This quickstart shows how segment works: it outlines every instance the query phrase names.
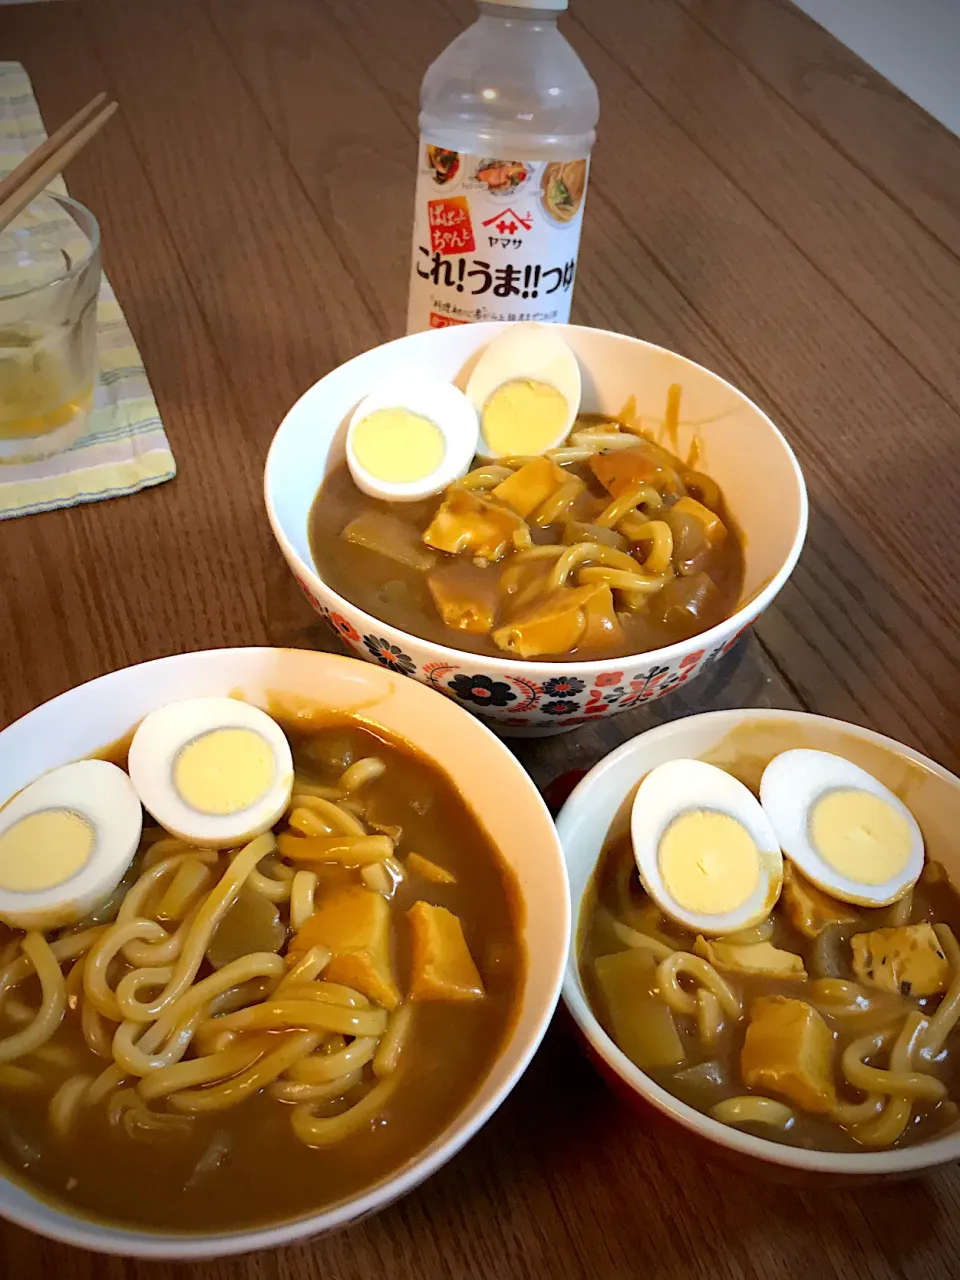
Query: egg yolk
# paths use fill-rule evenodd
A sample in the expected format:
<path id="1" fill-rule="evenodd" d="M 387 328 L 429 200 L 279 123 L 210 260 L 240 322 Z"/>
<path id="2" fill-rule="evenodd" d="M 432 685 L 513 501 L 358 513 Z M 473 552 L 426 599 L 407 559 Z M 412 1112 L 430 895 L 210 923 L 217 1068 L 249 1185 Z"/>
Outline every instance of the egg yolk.
<path id="1" fill-rule="evenodd" d="M 506 382 L 494 391 L 484 405 L 482 412 L 482 434 L 491 451 L 498 456 L 521 455 L 537 455 L 554 445 L 566 426 L 569 415 L 568 402 L 558 389 L 547 383 L 525 379 Z"/>
<path id="2" fill-rule="evenodd" d="M 185 803 L 199 812 L 223 816 L 244 810 L 260 799 L 273 784 L 275 773 L 275 761 L 271 747 L 259 733 L 245 728 L 221 728 L 202 735 L 185 746 L 178 754 L 174 762 L 173 779 L 176 790 Z"/>
<path id="3" fill-rule="evenodd" d="M 759 854 L 755 842 L 744 826 L 726 813 L 696 809 L 680 815 L 671 822 L 663 834 L 658 849 L 658 860 L 661 877 L 670 896 L 685 910 L 704 915 L 721 915 L 729 913 L 746 903 L 756 890 L 759 876 Z"/>
<path id="4" fill-rule="evenodd" d="M 810 811 L 810 837 L 816 851 L 833 868 L 850 879 L 868 885 L 884 884 L 902 871 L 908 862 L 912 846 L 912 832 L 905 818 L 885 800 L 869 792 L 853 789 L 838 789 L 825 794 Z"/>
<path id="5" fill-rule="evenodd" d="M 35 892 L 52 888 L 69 880 L 87 863 L 95 847 L 96 837 L 94 829 L 84 817 L 70 810 L 52 809 L 29 814 L 0 835 L 0 888 L 10 892 Z"/>
<path id="6" fill-rule="evenodd" d="M 352 447 L 357 461 L 373 478 L 390 483 L 407 483 L 427 477 L 439 467 L 445 454 L 445 442 L 443 434 L 433 421 L 404 408 L 396 407 L 377 410 L 361 420 L 352 431 Z"/>

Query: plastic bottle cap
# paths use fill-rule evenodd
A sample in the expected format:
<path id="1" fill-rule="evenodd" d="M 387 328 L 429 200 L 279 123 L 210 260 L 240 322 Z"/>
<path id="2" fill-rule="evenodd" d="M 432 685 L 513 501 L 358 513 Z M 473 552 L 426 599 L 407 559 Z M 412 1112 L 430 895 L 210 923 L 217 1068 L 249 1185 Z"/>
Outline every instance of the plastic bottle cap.
<path id="1" fill-rule="evenodd" d="M 498 4 L 518 8 L 559 11 L 567 10 L 569 0 L 484 0 L 484 3 Z"/>

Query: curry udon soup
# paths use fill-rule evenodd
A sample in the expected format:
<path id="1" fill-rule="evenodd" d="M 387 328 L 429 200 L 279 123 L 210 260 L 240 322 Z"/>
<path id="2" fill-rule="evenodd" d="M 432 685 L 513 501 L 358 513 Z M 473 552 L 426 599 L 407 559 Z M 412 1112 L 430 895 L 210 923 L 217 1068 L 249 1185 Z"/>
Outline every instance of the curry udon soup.
<path id="1" fill-rule="evenodd" d="M 389 502 L 368 496 L 357 487 L 345 463 L 333 469 L 320 488 L 310 514 L 310 546 L 318 571 L 334 590 L 367 613 L 413 635 L 459 649 L 492 656 L 543 659 L 564 655 L 583 660 L 636 654 L 673 643 L 708 629 L 734 612 L 742 587 L 743 561 L 739 539 L 717 484 L 623 422 L 582 414 L 563 446 L 537 457 L 505 457 L 489 463 L 475 458 L 473 469 L 433 498 L 414 502 Z"/>
<path id="2" fill-rule="evenodd" d="M 805 1148 L 849 1152 L 897 1147 L 918 1142 L 955 1122 L 960 1094 L 960 946 L 960 900 L 939 863 L 927 861 L 912 891 L 888 908 L 868 909 L 836 900 L 809 882 L 786 860 L 781 896 L 759 925 L 711 939 L 681 926 L 658 908 L 641 884 L 630 834 L 615 826 L 598 862 L 584 902 L 578 945 L 580 974 L 587 998 L 602 1026 L 626 1056 L 667 1091 L 699 1111 L 758 1136 Z"/>
<path id="3" fill-rule="evenodd" d="M 0 928 L 0 1152 L 8 1174 L 75 1211 L 117 1222 L 167 1230 L 229 1230 L 306 1215 L 365 1190 L 393 1173 L 439 1134 L 473 1096 L 505 1043 L 518 1009 L 525 973 L 518 886 L 476 818 L 444 773 L 406 744 L 356 723 L 298 718 L 286 725 L 295 767 L 292 800 L 274 830 L 226 850 L 194 847 L 156 825 L 145 825 L 135 860 L 115 892 L 78 924 L 44 933 Z"/>

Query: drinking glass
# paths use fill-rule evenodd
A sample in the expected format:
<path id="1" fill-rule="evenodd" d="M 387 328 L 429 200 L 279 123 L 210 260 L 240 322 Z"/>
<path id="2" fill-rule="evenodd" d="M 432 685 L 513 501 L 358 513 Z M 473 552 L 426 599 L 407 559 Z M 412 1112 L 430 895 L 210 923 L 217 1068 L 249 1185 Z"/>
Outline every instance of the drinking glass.
<path id="1" fill-rule="evenodd" d="M 99 227 L 92 213 L 65 195 L 46 193 L 33 202 L 0 235 L 0 464 L 28 461 L 67 450 L 83 432 L 93 405 L 97 371 L 96 314 L 100 280 Z"/>

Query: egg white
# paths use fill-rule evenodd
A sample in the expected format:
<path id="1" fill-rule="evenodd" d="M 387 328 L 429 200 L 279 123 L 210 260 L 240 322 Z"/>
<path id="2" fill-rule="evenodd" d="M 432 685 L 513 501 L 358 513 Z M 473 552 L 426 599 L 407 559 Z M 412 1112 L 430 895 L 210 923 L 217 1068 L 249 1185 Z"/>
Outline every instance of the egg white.
<path id="1" fill-rule="evenodd" d="M 718 767 L 693 759 L 674 759 L 655 768 L 642 780 L 634 799 L 631 814 L 631 837 L 639 875 L 646 891 L 663 913 L 694 932 L 717 936 L 754 925 L 766 917 L 778 899 L 782 886 L 782 856 L 775 832 L 757 799 L 744 784 Z M 659 865 L 659 847 L 664 833 L 675 819 L 693 810 L 724 813 L 742 825 L 751 835 L 759 854 L 757 885 L 749 898 L 736 909 L 722 914 L 707 914 L 690 911 L 673 898 L 663 880 Z"/>
<path id="2" fill-rule="evenodd" d="M 768 764 L 762 775 L 760 789 L 761 803 L 776 832 L 783 851 L 805 877 L 828 894 L 842 901 L 869 907 L 889 905 L 902 897 L 917 880 L 923 868 L 924 846 L 922 834 L 914 816 L 903 802 L 873 776 L 852 762 L 831 753 L 809 749 L 795 749 L 781 753 Z M 911 848 L 907 862 L 902 871 L 882 884 L 872 885 L 848 877 L 823 859 L 813 844 L 809 832 L 811 810 L 824 795 L 839 788 L 865 791 L 885 801 L 905 819 L 911 832 Z"/>
<path id="3" fill-rule="evenodd" d="M 346 440 L 347 462 L 354 482 L 361 491 L 373 497 L 396 502 L 414 501 L 438 493 L 467 472 L 477 450 L 479 427 L 476 411 L 467 396 L 455 385 L 437 380 L 429 375 L 411 372 L 378 387 L 359 404 L 351 417 Z M 402 408 L 429 420 L 438 428 L 444 438 L 444 455 L 439 465 L 425 477 L 407 482 L 391 482 L 372 475 L 356 457 L 354 442 L 357 425 L 377 410 Z"/>
<path id="4" fill-rule="evenodd" d="M 231 848 L 271 829 L 288 807 L 293 785 L 293 764 L 290 746 L 282 730 L 265 712 L 250 704 L 229 698 L 199 698 L 166 705 L 149 714 L 138 727 L 130 746 L 127 762 L 131 780 L 145 808 L 169 833 L 200 847 Z M 199 737 L 220 729 L 249 729 L 260 735 L 270 747 L 274 763 L 273 781 L 266 793 L 250 806 L 225 815 L 202 813 L 185 802 L 174 786 L 174 765 L 179 752 Z"/>
<path id="5" fill-rule="evenodd" d="M 478 455 L 485 458 L 500 456 L 482 437 L 482 410 L 492 394 L 505 383 L 520 380 L 542 382 L 554 387 L 565 399 L 568 411 L 565 424 L 554 440 L 543 447 L 543 451 L 560 446 L 569 434 L 580 408 L 581 394 L 581 371 L 575 354 L 552 326 L 531 322 L 521 322 L 510 326 L 491 341 L 481 354 L 467 382 L 466 393 L 475 408 L 481 427 L 477 450 Z"/>
<path id="6" fill-rule="evenodd" d="M 27 929 L 48 929 L 75 923 L 101 902 L 116 888 L 132 861 L 141 839 L 143 814 L 139 800 L 129 777 L 117 766 L 102 760 L 84 760 L 56 769 L 27 786 L 0 811 L 0 835 L 30 815 L 51 810 L 67 810 L 86 820 L 94 834 L 93 848 L 85 864 L 68 879 L 50 888 L 20 892 L 0 889 L 0 919 L 13 927 Z"/>

